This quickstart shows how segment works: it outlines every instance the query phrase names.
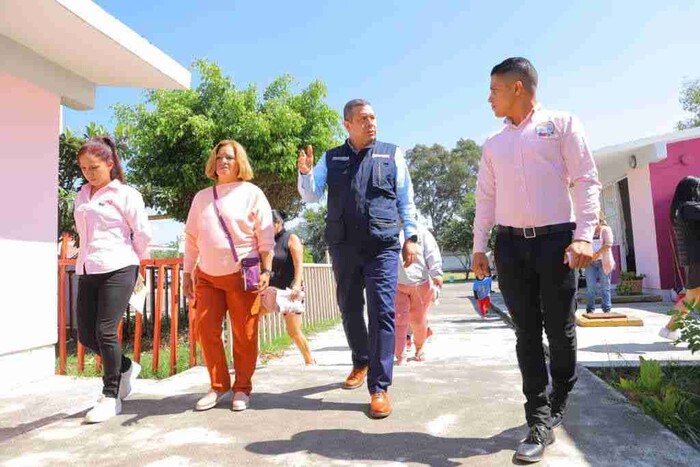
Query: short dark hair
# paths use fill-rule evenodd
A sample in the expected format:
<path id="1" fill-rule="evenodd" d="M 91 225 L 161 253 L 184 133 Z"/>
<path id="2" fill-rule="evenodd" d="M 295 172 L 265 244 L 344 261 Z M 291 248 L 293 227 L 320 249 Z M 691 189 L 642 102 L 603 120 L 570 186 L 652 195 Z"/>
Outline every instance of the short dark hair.
<path id="1" fill-rule="evenodd" d="M 525 58 L 519 57 L 511 57 L 494 66 L 490 75 L 515 75 L 523 84 L 527 90 L 533 93 L 536 91 L 538 80 L 537 72 L 531 62 Z"/>
<path id="2" fill-rule="evenodd" d="M 284 225 L 285 222 L 287 218 L 287 215 L 285 211 L 273 209 L 272 212 L 273 222 L 278 223 Z"/>
<path id="3" fill-rule="evenodd" d="M 352 114 L 355 107 L 364 106 L 370 106 L 371 104 L 367 101 L 363 99 L 352 99 L 346 103 L 343 109 L 343 116 L 344 120 L 348 121 L 352 118 Z"/>

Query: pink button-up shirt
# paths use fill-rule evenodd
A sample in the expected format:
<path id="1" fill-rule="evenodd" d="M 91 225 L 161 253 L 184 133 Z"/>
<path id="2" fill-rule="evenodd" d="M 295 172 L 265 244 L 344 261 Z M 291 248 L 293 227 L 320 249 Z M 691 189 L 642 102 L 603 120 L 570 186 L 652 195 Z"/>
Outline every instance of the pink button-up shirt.
<path id="1" fill-rule="evenodd" d="M 516 227 L 536 227 L 576 221 L 574 239 L 591 241 L 597 220 L 601 187 L 592 154 L 586 142 L 582 125 L 576 117 L 563 112 L 547 110 L 538 105 L 517 127 L 507 119 L 503 129 L 487 139 L 483 146 L 476 192 L 476 211 L 474 225 L 474 252 L 486 252 L 489 232 L 495 224 Z"/>
<path id="2" fill-rule="evenodd" d="M 80 241 L 80 247 L 76 267 L 77 274 L 97 274 L 111 272 L 132 265 L 140 265 L 140 260 L 149 258 L 148 246 L 152 236 L 150 225 L 142 196 L 137 190 L 115 179 L 106 186 L 97 191 L 90 197 L 90 184 L 85 184 L 77 194 L 74 204 L 74 216 Z"/>

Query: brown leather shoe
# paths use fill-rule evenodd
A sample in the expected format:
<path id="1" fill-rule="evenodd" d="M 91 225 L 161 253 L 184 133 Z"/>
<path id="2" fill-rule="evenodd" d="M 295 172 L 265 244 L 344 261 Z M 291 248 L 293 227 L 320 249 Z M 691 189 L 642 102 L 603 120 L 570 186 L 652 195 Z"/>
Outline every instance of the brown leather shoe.
<path id="1" fill-rule="evenodd" d="M 369 415 L 373 418 L 378 419 L 388 417 L 391 413 L 392 409 L 388 394 L 383 392 L 377 392 L 372 394 L 371 393 L 371 398 Z"/>
<path id="2" fill-rule="evenodd" d="M 344 389 L 354 389 L 362 386 L 368 371 L 368 367 L 367 366 L 360 368 L 353 368 L 350 374 L 347 378 L 343 386 Z"/>

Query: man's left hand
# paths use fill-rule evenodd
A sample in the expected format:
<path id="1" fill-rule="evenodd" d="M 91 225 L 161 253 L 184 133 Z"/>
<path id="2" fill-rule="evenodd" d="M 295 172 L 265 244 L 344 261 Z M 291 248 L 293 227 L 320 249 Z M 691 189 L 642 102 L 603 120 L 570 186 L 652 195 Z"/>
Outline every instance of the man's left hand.
<path id="1" fill-rule="evenodd" d="M 564 263 L 567 263 L 571 269 L 586 268 L 590 265 L 593 255 L 592 245 L 588 242 L 580 240 L 575 240 L 566 249 L 564 257 Z"/>
<path id="2" fill-rule="evenodd" d="M 405 241 L 402 251 L 403 263 L 403 267 L 409 267 L 416 259 L 417 255 L 419 251 L 418 243 L 411 241 Z"/>
<path id="3" fill-rule="evenodd" d="M 441 288 L 443 284 L 443 280 L 442 276 L 437 276 L 432 278 L 433 285 L 438 288 Z"/>

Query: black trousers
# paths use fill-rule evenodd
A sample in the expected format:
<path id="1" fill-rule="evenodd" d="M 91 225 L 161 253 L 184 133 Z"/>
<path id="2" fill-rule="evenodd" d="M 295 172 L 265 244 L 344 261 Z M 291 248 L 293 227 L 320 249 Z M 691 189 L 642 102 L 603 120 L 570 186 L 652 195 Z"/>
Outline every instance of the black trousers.
<path id="1" fill-rule="evenodd" d="M 118 324 L 128 304 L 129 299 L 133 291 L 139 267 L 134 265 L 106 273 L 98 274 L 87 274 L 79 276 L 77 304 L 78 334 L 80 342 L 95 353 L 101 355 L 103 366 L 103 394 L 108 397 L 117 398 L 121 374 L 131 367 L 131 360 L 123 356 L 117 337 Z"/>
<path id="2" fill-rule="evenodd" d="M 523 382 L 523 392 L 526 397 L 525 409 L 528 426 L 538 424 L 551 426 L 550 395 L 552 404 L 564 403 L 577 378 L 576 371 L 576 340 L 575 319 L 577 282 L 575 273 L 564 261 L 565 250 L 572 242 L 572 233 L 567 231 L 539 236 L 529 239 L 505 233 L 499 233 L 496 240 L 495 259 L 499 277 L 498 283 L 507 307 L 516 327 L 516 351 Z M 543 349 L 542 328 L 547 334 L 550 353 L 550 368 L 553 390 L 551 395 L 546 394 L 549 377 Z"/>

